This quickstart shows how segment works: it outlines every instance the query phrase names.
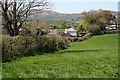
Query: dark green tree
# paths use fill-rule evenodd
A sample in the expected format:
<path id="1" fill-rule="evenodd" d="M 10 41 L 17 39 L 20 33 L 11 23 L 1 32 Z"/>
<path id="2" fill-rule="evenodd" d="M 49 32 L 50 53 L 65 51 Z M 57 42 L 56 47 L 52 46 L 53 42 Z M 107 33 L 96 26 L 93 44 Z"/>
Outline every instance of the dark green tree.
<path id="1" fill-rule="evenodd" d="M 114 20 L 114 15 L 112 15 L 112 12 L 108 10 L 103 10 L 99 11 L 94 11 L 86 12 L 82 13 L 82 19 L 81 24 L 85 27 L 83 28 L 87 31 L 88 30 L 94 32 L 100 31 L 104 31 L 106 26 L 108 26 L 109 22 L 112 20 Z M 93 28 L 95 29 L 90 29 Z"/>
<path id="2" fill-rule="evenodd" d="M 22 26 L 24 21 L 25 21 L 32 11 L 31 10 L 36 7 L 38 7 L 40 11 L 41 10 L 47 8 L 46 6 L 48 6 L 48 1 L 46 0 L 36 1 L 38 0 L 3 0 L 1 1 L 0 2 L 0 9 L 1 7 L 0 11 L 2 15 L 2 23 L 4 27 L 7 31 L 10 36 L 17 36 L 19 34 L 19 30 Z"/>

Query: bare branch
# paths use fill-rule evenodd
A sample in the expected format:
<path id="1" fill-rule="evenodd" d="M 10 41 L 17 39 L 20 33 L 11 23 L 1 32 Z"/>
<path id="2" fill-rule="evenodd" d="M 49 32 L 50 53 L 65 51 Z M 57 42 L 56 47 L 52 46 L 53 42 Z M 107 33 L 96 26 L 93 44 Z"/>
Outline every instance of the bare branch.
<path id="1" fill-rule="evenodd" d="M 18 34 L 18 31 L 20 27 L 22 27 L 23 22 L 27 19 L 30 14 L 30 11 L 31 13 L 32 9 L 37 8 L 38 11 L 41 11 L 43 9 L 48 9 L 48 1 L 46 0 L 18 0 L 20 1 L 16 0 L 3 0 L 5 1 L 0 1 L 0 9 L 1 7 L 0 11 L 2 14 L 3 20 L 3 24 L 11 35 L 14 36 Z"/>

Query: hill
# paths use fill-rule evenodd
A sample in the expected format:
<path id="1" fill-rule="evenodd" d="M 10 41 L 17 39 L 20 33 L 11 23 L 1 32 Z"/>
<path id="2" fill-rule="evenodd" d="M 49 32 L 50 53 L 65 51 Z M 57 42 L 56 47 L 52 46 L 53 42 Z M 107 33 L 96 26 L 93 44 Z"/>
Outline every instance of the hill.
<path id="1" fill-rule="evenodd" d="M 74 21 L 74 22 L 80 21 L 80 16 L 81 16 L 81 13 L 68 14 L 68 13 L 59 13 L 59 12 L 55 12 L 55 11 L 49 10 L 49 11 L 45 11 L 45 10 L 43 10 L 39 12 L 36 9 L 31 10 L 31 16 L 28 19 L 44 19 L 44 20 L 57 20 L 58 21 L 64 20 L 64 21 Z M 117 11 L 112 11 L 112 13 L 113 15 L 118 16 L 119 13 Z M 97 11 L 100 11 L 100 10 L 95 10 L 97 12 Z M 103 10 L 101 9 L 101 10 Z"/>
<path id="2" fill-rule="evenodd" d="M 38 11 L 37 9 L 32 9 L 30 13 L 31 13 L 29 17 L 27 18 L 30 19 L 37 19 L 50 20 L 61 21 L 65 20 L 63 21 L 72 21 L 76 22 L 80 21 L 80 19 L 81 13 L 76 13 L 72 14 L 66 13 L 61 13 L 50 10 L 45 11 L 47 10 L 43 10 L 39 12 Z M 112 11 L 112 14 L 116 16 L 120 15 L 120 13 L 119 13 L 116 11 Z M 0 16 L 0 22 L 1 20 L 1 14 Z M 94 11 L 98 11 L 100 10 L 96 10 Z M 101 8 L 101 10 L 102 10 L 102 9 Z"/>
<path id="3" fill-rule="evenodd" d="M 106 35 L 96 36 L 88 40 L 81 42 L 76 42 L 71 44 L 71 45 L 72 46 L 67 49 L 59 51 L 52 53 L 42 55 L 38 55 L 29 57 L 26 57 L 20 58 L 14 61 L 5 63 L 2 64 L 2 74 L 3 78 L 118 78 L 119 73 L 118 70 L 118 35 L 116 34 L 108 34 L 110 35 Z"/>
<path id="4" fill-rule="evenodd" d="M 29 18 L 30 19 L 40 19 L 51 20 L 55 20 L 62 21 L 60 20 L 69 21 L 74 20 L 75 21 L 79 21 L 80 19 L 80 12 L 79 14 L 75 13 L 77 14 L 70 14 L 60 13 L 53 11 L 49 10 L 51 11 L 44 11 L 38 12 L 34 10 L 33 9 L 32 14 Z M 34 15 L 34 13 L 35 13 L 35 14 Z"/>

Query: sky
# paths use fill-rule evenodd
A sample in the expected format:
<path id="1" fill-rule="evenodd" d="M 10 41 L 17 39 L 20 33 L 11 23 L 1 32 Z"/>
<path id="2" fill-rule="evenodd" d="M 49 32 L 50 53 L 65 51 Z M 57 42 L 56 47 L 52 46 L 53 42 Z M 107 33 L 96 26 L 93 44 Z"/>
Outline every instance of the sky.
<path id="1" fill-rule="evenodd" d="M 56 11 L 62 13 L 80 13 L 84 11 L 95 10 L 103 9 L 104 10 L 109 10 L 118 11 L 118 4 L 119 0 L 50 0 L 50 1 L 53 5 L 51 9 L 51 10 Z"/>

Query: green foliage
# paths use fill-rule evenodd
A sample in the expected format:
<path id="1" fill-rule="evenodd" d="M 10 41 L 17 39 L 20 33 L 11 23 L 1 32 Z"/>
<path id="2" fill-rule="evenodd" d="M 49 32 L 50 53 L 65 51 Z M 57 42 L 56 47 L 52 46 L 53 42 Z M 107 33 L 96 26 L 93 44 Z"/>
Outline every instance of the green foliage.
<path id="1" fill-rule="evenodd" d="M 92 38 L 86 41 L 80 42 L 75 42 L 71 44 L 72 46 L 64 50 L 54 52 L 54 55 L 53 52 L 49 54 L 35 56 L 27 57 L 20 58 L 14 61 L 2 64 L 2 74 L 3 78 L 118 78 L 119 74 L 118 69 L 118 35 L 116 34 L 109 34 L 111 35 L 107 35 L 95 36 Z"/>
<path id="2" fill-rule="evenodd" d="M 67 28 L 67 26 L 66 21 L 62 21 L 60 24 L 60 27 L 63 29 Z"/>
<path id="3" fill-rule="evenodd" d="M 44 35 L 47 34 L 49 27 L 49 23 L 46 21 L 40 21 L 36 20 L 38 21 L 30 21 L 25 23 L 23 28 L 22 29 L 20 35 L 13 37 L 7 36 L 9 35 L 5 35 L 1 36 L 3 37 L 2 43 L 3 47 L 2 46 L 3 54 L 2 52 L 3 59 L 2 57 L 3 61 L 3 62 L 10 61 L 12 60 L 10 59 L 16 59 L 18 57 L 25 56 L 36 55 L 36 52 L 40 51 L 42 55 L 43 52 L 50 52 L 66 48 L 68 43 L 67 40 L 62 37 L 58 37 L 51 35 Z"/>
<path id="4" fill-rule="evenodd" d="M 105 26 L 107 26 L 111 19 L 112 21 L 114 19 L 112 14 L 111 11 L 103 10 L 102 11 L 94 12 L 94 11 L 82 13 L 82 20 L 80 24 L 84 26 L 85 30 L 89 32 L 92 31 L 90 32 L 96 35 L 102 34 L 105 29 Z"/>
<path id="5" fill-rule="evenodd" d="M 79 25 L 77 28 L 79 34 L 84 32 L 85 30 L 83 27 L 83 25 Z"/>
<path id="6" fill-rule="evenodd" d="M 55 26 L 57 26 L 58 29 L 60 25 L 60 21 L 50 20 L 48 20 L 49 23 Z"/>
<path id="7" fill-rule="evenodd" d="M 7 35 L 3 35 L 2 44 L 3 45 L 2 50 L 3 51 L 2 54 L 2 60 L 3 62 L 10 61 L 12 60 L 10 59 L 16 59 L 17 57 L 26 56 L 37 55 L 34 53 L 39 52 L 52 52 L 58 50 L 63 49 L 67 47 L 68 47 L 69 43 L 69 41 L 63 37 L 57 37 L 53 35 L 47 35 L 34 37 L 28 36 L 21 36 L 11 37 Z"/>
<path id="8" fill-rule="evenodd" d="M 89 25 L 85 27 L 85 30 L 93 34 L 93 35 L 97 35 L 102 34 L 101 29 L 98 25 L 92 24 L 93 25 Z"/>
<path id="9" fill-rule="evenodd" d="M 70 45 L 69 40 L 65 39 L 67 38 L 61 37 L 57 37 L 54 35 L 45 35 L 43 36 L 42 36 L 38 38 L 37 37 L 37 41 L 39 48 L 39 50 L 43 52 L 49 52 L 57 50 L 63 49 L 67 47 L 68 47 L 69 43 Z"/>
<path id="10" fill-rule="evenodd" d="M 58 29 L 59 34 L 60 33 L 64 33 L 64 30 L 66 29 Z"/>
<path id="11" fill-rule="evenodd" d="M 98 18 L 97 14 L 96 14 L 93 12 L 89 12 L 87 13 L 83 13 L 82 19 L 89 23 L 89 24 L 93 24 L 96 23 L 97 18 Z"/>
<path id="12" fill-rule="evenodd" d="M 37 45 L 35 43 L 35 39 L 31 37 L 18 36 L 12 37 L 11 37 L 7 35 L 3 35 L 2 38 L 3 36 L 2 43 L 2 47 L 3 45 L 2 50 L 2 60 L 3 62 L 8 61 L 10 61 L 12 59 L 16 59 L 16 57 L 17 57 L 20 56 L 18 57 L 25 55 L 32 55 L 36 49 Z"/>
<path id="13" fill-rule="evenodd" d="M 82 15 L 82 20 L 83 20 L 88 23 L 91 24 L 95 24 L 101 27 L 102 26 L 107 25 L 111 19 L 112 20 L 113 20 L 113 16 L 111 12 L 112 11 L 102 10 L 104 11 L 93 12 L 95 11 L 91 12 L 93 11 L 90 12 L 82 13 L 83 17 Z"/>
<path id="14" fill-rule="evenodd" d="M 107 10 L 103 10 L 99 12 L 99 14 L 101 18 L 105 18 L 107 22 L 108 24 L 109 22 L 109 21 L 114 19 L 114 16 L 113 16 L 111 11 Z"/>

